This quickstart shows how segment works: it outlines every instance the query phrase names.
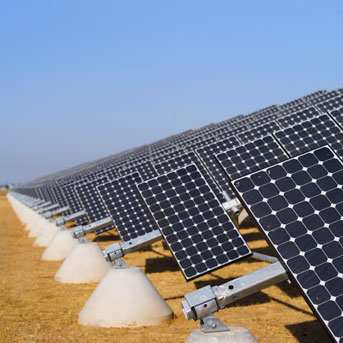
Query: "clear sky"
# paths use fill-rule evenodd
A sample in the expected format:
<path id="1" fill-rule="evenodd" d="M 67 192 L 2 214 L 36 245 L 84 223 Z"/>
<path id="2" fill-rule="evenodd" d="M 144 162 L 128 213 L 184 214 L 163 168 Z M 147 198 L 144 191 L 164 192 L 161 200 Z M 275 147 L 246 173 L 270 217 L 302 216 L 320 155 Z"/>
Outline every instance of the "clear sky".
<path id="1" fill-rule="evenodd" d="M 325 88 L 329 90 L 343 86 L 343 1 L 262 1 L 216 1 L 189 0 L 185 1 L 53 0 L 0 0 L 0 182 L 22 182 L 84 162 L 102 157 L 183 131 L 223 120 L 235 115 L 251 112 L 275 103 L 283 103 L 317 90 Z"/>

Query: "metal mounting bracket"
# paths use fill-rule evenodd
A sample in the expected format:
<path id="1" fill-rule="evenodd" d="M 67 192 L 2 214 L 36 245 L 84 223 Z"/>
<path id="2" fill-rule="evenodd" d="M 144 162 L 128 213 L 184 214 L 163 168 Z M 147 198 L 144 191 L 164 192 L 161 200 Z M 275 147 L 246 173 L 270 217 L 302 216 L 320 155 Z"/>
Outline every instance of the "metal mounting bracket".
<path id="1" fill-rule="evenodd" d="M 187 319 L 200 320 L 212 314 L 234 302 L 247 296 L 255 293 L 263 289 L 276 284 L 282 281 L 288 280 L 288 274 L 279 261 L 263 268 L 223 284 L 223 285 L 213 287 L 207 286 L 204 287 L 185 295 L 185 300 L 181 302 L 184 315 Z"/>
<path id="2" fill-rule="evenodd" d="M 229 327 L 226 325 L 218 318 L 213 315 L 208 315 L 200 320 L 201 328 L 202 331 L 206 333 L 221 332 L 230 331 Z"/>
<path id="3" fill-rule="evenodd" d="M 75 238 L 83 237 L 83 236 L 87 235 L 87 234 L 103 228 L 111 224 L 113 224 L 113 221 L 111 217 L 107 217 L 102 219 L 101 219 L 90 224 L 86 225 L 82 225 L 72 228 L 72 236 Z"/>
<path id="4" fill-rule="evenodd" d="M 128 266 L 122 259 L 118 259 L 114 261 L 114 268 L 117 269 L 122 269 L 129 268 L 129 264 Z"/>
<path id="5" fill-rule="evenodd" d="M 78 219 L 83 217 L 87 215 L 85 211 L 83 210 L 82 210 L 75 213 L 71 214 L 70 215 L 58 218 L 55 220 L 55 224 L 58 226 L 60 226 Z"/>
<path id="6" fill-rule="evenodd" d="M 65 206 L 65 207 L 60 208 L 53 211 L 46 212 L 43 216 L 43 217 L 47 219 L 51 219 L 53 217 L 61 214 L 69 210 L 70 210 L 69 206 Z"/>
<path id="7" fill-rule="evenodd" d="M 121 258 L 129 253 L 140 250 L 142 248 L 162 239 L 161 233 L 157 230 L 153 231 L 142 236 L 138 237 L 129 241 L 123 242 L 117 242 L 107 246 L 105 248 L 103 251 L 104 256 L 107 261 L 114 261 Z"/>

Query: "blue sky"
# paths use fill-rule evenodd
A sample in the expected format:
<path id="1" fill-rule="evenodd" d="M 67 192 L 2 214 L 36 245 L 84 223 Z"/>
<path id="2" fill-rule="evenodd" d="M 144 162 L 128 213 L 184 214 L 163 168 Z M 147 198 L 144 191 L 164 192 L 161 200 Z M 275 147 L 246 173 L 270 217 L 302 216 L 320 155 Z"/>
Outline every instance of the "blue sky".
<path id="1" fill-rule="evenodd" d="M 343 1 L 190 1 L 39 0 L 1 0 L 0 5 L 0 113 L 1 123 L 0 146 L 0 183 L 25 181 L 84 162 L 157 140 L 182 131 L 220 121 L 232 116 L 253 111 L 275 103 L 282 103 L 323 88 L 330 90 L 343 86 Z"/>

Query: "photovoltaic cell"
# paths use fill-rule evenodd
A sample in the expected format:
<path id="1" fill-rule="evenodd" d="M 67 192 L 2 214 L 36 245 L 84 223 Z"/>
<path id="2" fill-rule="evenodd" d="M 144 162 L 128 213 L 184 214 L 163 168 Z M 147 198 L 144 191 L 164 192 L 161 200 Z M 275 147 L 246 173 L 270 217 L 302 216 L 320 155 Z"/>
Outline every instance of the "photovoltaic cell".
<path id="1" fill-rule="evenodd" d="M 195 164 L 193 164 L 144 182 L 137 186 L 146 204 L 153 216 L 162 234 L 181 269 L 186 280 L 191 280 L 251 254 L 250 250 L 226 212 L 207 183 L 205 178 Z"/>
<path id="2" fill-rule="evenodd" d="M 243 144 L 250 142 L 262 137 L 270 134 L 276 131 L 280 130 L 280 128 L 275 121 L 273 121 L 257 127 L 252 127 L 247 131 L 237 134 L 237 136 Z"/>
<path id="3" fill-rule="evenodd" d="M 225 191 L 234 198 L 234 196 L 229 185 L 229 180 L 227 176 L 216 159 L 215 155 L 220 152 L 225 151 L 232 148 L 237 146 L 240 144 L 238 140 L 235 136 L 232 136 L 203 147 L 197 150 L 196 152 L 219 186 L 221 190 Z"/>
<path id="4" fill-rule="evenodd" d="M 216 155 L 217 159 L 230 180 L 232 180 L 269 166 L 287 159 L 288 156 L 275 139 L 271 136 L 267 136 L 253 142 L 231 149 Z"/>
<path id="5" fill-rule="evenodd" d="M 85 183 L 79 186 L 75 187 L 75 191 L 81 203 L 84 210 L 86 211 L 89 222 L 91 223 L 110 216 L 106 209 L 104 205 L 96 188 L 97 186 L 102 184 L 108 181 L 107 177 L 104 177 Z M 96 231 L 97 234 L 101 233 L 113 228 L 113 224 Z"/>
<path id="6" fill-rule="evenodd" d="M 285 128 L 310 119 L 321 114 L 318 109 L 312 106 L 307 108 L 300 111 L 295 112 L 277 119 L 277 122 L 281 128 Z"/>
<path id="7" fill-rule="evenodd" d="M 266 236 L 269 242 L 276 250 L 286 268 L 302 291 L 305 298 L 312 308 L 314 312 L 328 330 L 336 342 L 343 342 L 343 167 L 342 162 L 329 147 L 325 146 L 273 166 L 237 180 L 233 182 L 233 187 L 243 204 L 257 222 L 260 229 Z"/>
<path id="8" fill-rule="evenodd" d="M 158 229 L 136 188 L 136 184 L 142 182 L 143 180 L 139 173 L 135 171 L 135 173 L 127 175 L 98 186 L 97 189 L 107 209 L 115 224 L 115 226 L 123 241 L 128 241 L 134 238 L 136 238 Z"/>
<path id="9" fill-rule="evenodd" d="M 326 114 L 320 116 L 285 129 L 274 134 L 284 148 L 288 153 L 292 157 L 324 145 L 330 144 L 336 153 L 341 157 L 343 157 L 343 133 L 338 125 Z"/>
<path id="10" fill-rule="evenodd" d="M 224 203 L 226 200 L 223 195 L 222 191 L 216 183 L 213 178 L 209 173 L 204 165 L 194 151 L 186 153 L 169 160 L 164 161 L 158 164 L 155 164 L 154 167 L 157 173 L 157 174 L 161 175 L 166 173 L 180 168 L 190 164 L 195 164 L 205 178 L 207 183 L 208 183 L 220 202 Z M 231 195 L 233 193 L 230 191 Z"/>

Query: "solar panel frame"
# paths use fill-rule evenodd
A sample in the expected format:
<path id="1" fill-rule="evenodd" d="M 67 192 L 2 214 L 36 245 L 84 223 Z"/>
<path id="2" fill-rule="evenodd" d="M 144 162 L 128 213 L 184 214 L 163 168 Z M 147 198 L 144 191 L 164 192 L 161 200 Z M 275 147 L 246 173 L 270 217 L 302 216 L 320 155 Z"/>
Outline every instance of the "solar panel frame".
<path id="1" fill-rule="evenodd" d="M 159 176 L 136 185 L 137 188 L 181 270 L 186 280 L 189 281 L 251 255 L 250 249 L 242 237 L 205 178 L 195 164 L 191 164 L 184 167 Z"/>
<path id="2" fill-rule="evenodd" d="M 305 299 L 313 311 L 336 342 L 343 342 L 343 219 L 343 162 L 328 145 L 315 149 L 254 173 L 243 177 L 232 182 L 233 189 L 239 199 L 266 238 L 270 245 L 276 250 L 281 262 L 301 291 Z"/>

